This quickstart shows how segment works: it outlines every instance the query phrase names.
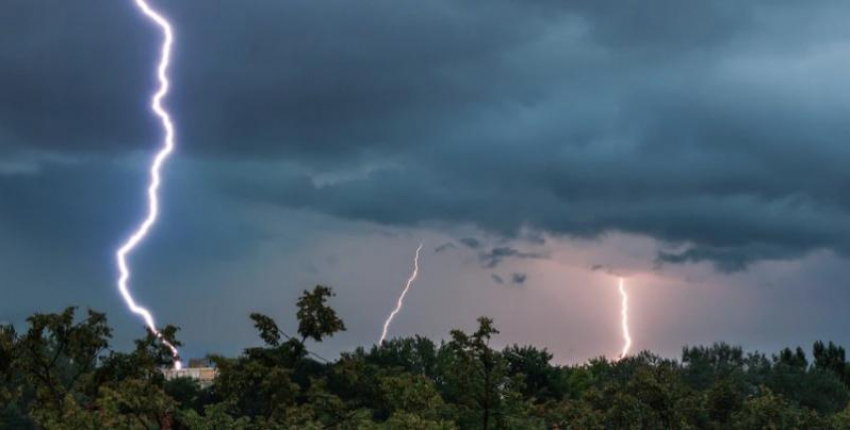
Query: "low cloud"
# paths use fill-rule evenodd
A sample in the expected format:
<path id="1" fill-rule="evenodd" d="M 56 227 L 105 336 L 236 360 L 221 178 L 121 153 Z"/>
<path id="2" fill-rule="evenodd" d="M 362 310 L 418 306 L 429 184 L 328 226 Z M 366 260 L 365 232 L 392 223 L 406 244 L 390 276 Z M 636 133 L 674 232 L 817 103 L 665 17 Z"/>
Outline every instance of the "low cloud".
<path id="1" fill-rule="evenodd" d="M 456 247 L 453 243 L 449 242 L 447 242 L 436 247 L 434 250 L 435 253 L 440 253 L 451 249 L 455 249 Z"/>
<path id="2" fill-rule="evenodd" d="M 470 237 L 466 237 L 468 238 L 462 238 L 458 241 L 461 243 L 472 249 L 477 249 L 481 247 L 481 242 L 477 239 Z"/>
<path id="3" fill-rule="evenodd" d="M 523 273 L 513 273 L 511 276 L 511 280 L 512 284 L 517 285 L 524 285 L 527 279 L 527 274 Z"/>
<path id="4" fill-rule="evenodd" d="M 479 253 L 479 260 L 484 268 L 494 268 L 500 265 L 505 259 L 545 259 L 549 257 L 545 254 L 533 252 L 525 252 L 506 246 L 493 248 L 489 251 Z"/>

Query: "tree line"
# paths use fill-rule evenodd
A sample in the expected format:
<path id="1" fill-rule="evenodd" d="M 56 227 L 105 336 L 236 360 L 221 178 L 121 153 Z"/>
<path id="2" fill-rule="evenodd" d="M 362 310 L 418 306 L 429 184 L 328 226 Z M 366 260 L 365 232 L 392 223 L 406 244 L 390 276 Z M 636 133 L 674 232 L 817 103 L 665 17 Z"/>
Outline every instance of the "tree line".
<path id="1" fill-rule="evenodd" d="M 239 357 L 207 356 L 218 372 L 213 384 L 205 387 L 188 378 L 166 380 L 161 369 L 173 366 L 170 351 L 151 333 L 136 342 L 132 352 L 110 350 L 111 331 L 104 314 L 89 310 L 82 316 L 73 306 L 60 313 L 32 315 L 21 332 L 11 325 L 0 327 L 0 428 L 17 429 L 593 429 L 657 429 L 850 428 L 850 373 L 843 346 L 815 341 L 810 358 L 802 348 L 787 348 L 771 356 L 724 344 L 684 347 L 679 361 L 644 352 L 614 362 L 601 357 L 579 365 L 556 365 L 547 349 L 516 345 L 497 350 L 489 345 L 498 332 L 491 318 L 480 317 L 475 332 L 451 331 L 449 339 L 438 343 L 420 336 L 393 339 L 382 344 L 343 353 L 335 360 L 327 360 L 309 350 L 312 346 L 345 329 L 345 323 L 327 303 L 334 295 L 330 287 L 318 286 L 302 294 L 297 303 L 298 332 L 287 335 L 268 315 L 249 315 L 264 346 L 245 349 Z M 161 335 L 177 346 L 176 328 L 167 325 Z"/>

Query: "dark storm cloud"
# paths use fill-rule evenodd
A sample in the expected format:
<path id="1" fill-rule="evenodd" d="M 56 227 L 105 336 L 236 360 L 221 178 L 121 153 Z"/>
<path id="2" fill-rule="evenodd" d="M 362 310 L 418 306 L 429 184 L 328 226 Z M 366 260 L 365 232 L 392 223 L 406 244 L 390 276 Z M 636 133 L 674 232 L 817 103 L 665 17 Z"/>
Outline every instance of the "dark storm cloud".
<path id="1" fill-rule="evenodd" d="M 479 252 L 479 259 L 484 268 L 495 268 L 506 259 L 514 258 L 517 259 L 538 259 L 547 258 L 545 255 L 538 253 L 518 251 L 519 250 L 504 246 L 493 248 L 489 251 Z"/>
<path id="2" fill-rule="evenodd" d="M 513 273 L 511 276 L 511 282 L 515 285 L 523 285 L 526 283 L 527 279 L 527 274 L 523 273 Z"/>
<path id="3" fill-rule="evenodd" d="M 162 3 L 179 25 L 173 100 L 180 126 L 181 152 L 212 161 L 206 169 L 211 181 L 244 201 L 279 204 L 354 219 L 404 226 L 426 223 L 474 225 L 489 232 L 515 238 L 525 231 L 592 238 L 614 230 L 650 236 L 677 247 L 659 253 L 658 263 L 712 262 L 723 271 L 739 270 L 758 260 L 796 258 L 816 249 L 850 252 L 848 144 L 850 105 L 846 74 L 850 29 L 844 24 L 850 5 L 836 1 L 798 3 L 713 1 L 697 4 L 668 0 L 645 2 L 593 1 L 391 2 L 237 1 L 179 1 Z M 84 3 L 49 1 L 11 2 L 0 22 L 0 146 L 54 154 L 119 154 L 148 147 L 157 136 L 142 101 L 151 82 L 154 32 L 126 4 L 103 0 Z M 23 162 L 0 164 L 0 180 L 22 170 Z M 334 181 L 316 181 L 319 174 L 336 174 Z"/>
<path id="4" fill-rule="evenodd" d="M 477 239 L 470 237 L 466 237 L 468 238 L 463 238 L 459 239 L 459 242 L 470 248 L 474 249 L 478 249 L 481 245 L 481 242 Z"/>
<path id="5" fill-rule="evenodd" d="M 457 247 L 453 244 L 455 243 L 448 242 L 443 244 L 442 244 L 435 248 L 434 251 L 436 253 L 440 253 L 446 251 L 450 249 L 454 249 Z"/>
<path id="6" fill-rule="evenodd" d="M 145 112 L 146 91 L 151 82 L 152 70 L 149 66 L 155 58 L 148 42 L 154 31 L 142 25 L 128 4 L 100 0 L 83 3 L 52 1 L 14 1 L 6 3 L 0 22 L 0 91 L 0 146 L 27 146 L 50 150 L 62 150 L 74 153 L 93 151 L 115 152 L 138 147 L 155 137 L 152 120 Z"/>
<path id="7" fill-rule="evenodd" d="M 521 286 L 525 284 L 527 280 L 527 274 L 523 273 L 512 273 L 510 277 L 510 284 L 517 286 Z M 491 279 L 497 284 L 501 285 L 505 284 L 505 279 L 497 274 L 491 274 Z"/>
<path id="8" fill-rule="evenodd" d="M 656 262 L 660 264 L 665 263 L 680 263 L 706 261 L 713 261 L 716 268 L 724 272 L 733 272 L 743 270 L 750 264 L 759 260 L 768 260 L 787 259 L 804 256 L 802 252 L 795 254 L 790 250 L 768 245 L 755 245 L 735 247 L 728 249 L 705 246 L 690 248 L 680 252 L 674 252 L 660 251 L 657 258 Z"/>

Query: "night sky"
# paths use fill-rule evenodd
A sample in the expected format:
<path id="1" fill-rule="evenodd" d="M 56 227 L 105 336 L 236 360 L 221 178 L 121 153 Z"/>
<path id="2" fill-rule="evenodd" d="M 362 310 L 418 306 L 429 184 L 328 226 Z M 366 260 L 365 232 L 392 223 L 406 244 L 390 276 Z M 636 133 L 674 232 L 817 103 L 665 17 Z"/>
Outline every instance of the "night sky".
<path id="1" fill-rule="evenodd" d="M 320 283 L 335 287 L 333 302 L 349 329 L 314 349 L 326 354 L 374 343 L 410 271 L 416 246 L 424 241 L 420 276 L 389 334 L 445 337 L 452 328 L 472 329 L 479 314 L 495 317 L 499 346 L 515 342 L 548 347 L 557 362 L 574 362 L 601 355 L 616 356 L 622 344 L 616 276 L 624 276 L 630 293 L 633 346 L 676 357 L 682 345 L 726 341 L 769 352 L 822 339 L 849 345 L 850 249 L 850 3 L 843 1 L 772 1 L 454 0 L 353 2 L 349 0 L 161 0 L 154 3 L 171 19 L 177 33 L 169 108 L 177 120 L 178 150 L 165 169 L 162 219 L 133 257 L 135 299 L 153 309 L 159 324 L 178 324 L 186 358 L 212 352 L 231 354 L 259 342 L 247 316 L 255 310 L 276 318 L 285 331 L 295 331 L 295 300 L 302 290 Z M 108 312 L 119 349 L 144 334 L 142 321 L 125 310 L 116 288 L 112 252 L 143 217 L 147 165 L 162 136 L 157 122 L 147 109 L 161 34 L 126 0 L 8 0 L 0 12 L 0 321 L 21 324 L 28 315 L 76 305 Z"/>

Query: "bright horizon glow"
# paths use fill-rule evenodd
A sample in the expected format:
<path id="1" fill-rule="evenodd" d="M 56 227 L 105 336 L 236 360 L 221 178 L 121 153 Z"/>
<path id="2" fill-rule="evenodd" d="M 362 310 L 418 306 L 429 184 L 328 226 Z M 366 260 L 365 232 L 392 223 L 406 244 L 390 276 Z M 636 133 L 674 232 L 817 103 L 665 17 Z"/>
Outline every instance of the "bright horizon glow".
<path id="1" fill-rule="evenodd" d="M 150 229 L 156 222 L 159 212 L 158 190 L 161 184 L 160 171 L 164 163 L 174 150 L 174 128 L 172 120 L 168 112 L 162 107 L 162 101 L 168 93 L 170 84 L 167 74 L 170 63 L 173 40 L 173 34 L 171 25 L 163 16 L 149 5 L 146 0 L 135 0 L 135 4 L 145 16 L 159 27 L 163 35 L 163 40 L 157 72 L 159 87 L 151 99 L 151 109 L 161 121 L 165 137 L 161 148 L 156 154 L 150 168 L 150 181 L 147 189 L 148 203 L 148 212 L 145 219 L 120 247 L 116 253 L 117 264 L 120 272 L 118 283 L 119 290 L 125 302 L 130 310 L 143 318 L 149 330 L 157 336 L 171 351 L 174 361 L 174 366 L 176 370 L 182 368 L 177 348 L 165 339 L 156 327 L 153 317 L 150 311 L 136 303 L 129 290 L 130 271 L 127 262 L 127 257 L 147 235 Z"/>
<path id="2" fill-rule="evenodd" d="M 414 269 L 410 276 L 404 289 L 397 301 L 396 308 L 391 313 L 384 324 L 382 333 L 378 345 L 382 344 L 386 338 L 389 326 L 392 321 L 402 308 L 404 299 L 410 288 L 414 280 L 417 278 L 419 269 L 419 261 L 420 253 L 423 247 L 423 243 L 420 243 L 416 251 L 414 261 Z"/>
<path id="3" fill-rule="evenodd" d="M 628 319 L 628 296 L 625 289 L 623 278 L 619 278 L 619 283 L 618 287 L 621 298 L 621 322 L 623 337 L 625 342 L 621 353 L 619 359 L 624 358 L 629 352 L 632 342 L 629 330 Z"/>

